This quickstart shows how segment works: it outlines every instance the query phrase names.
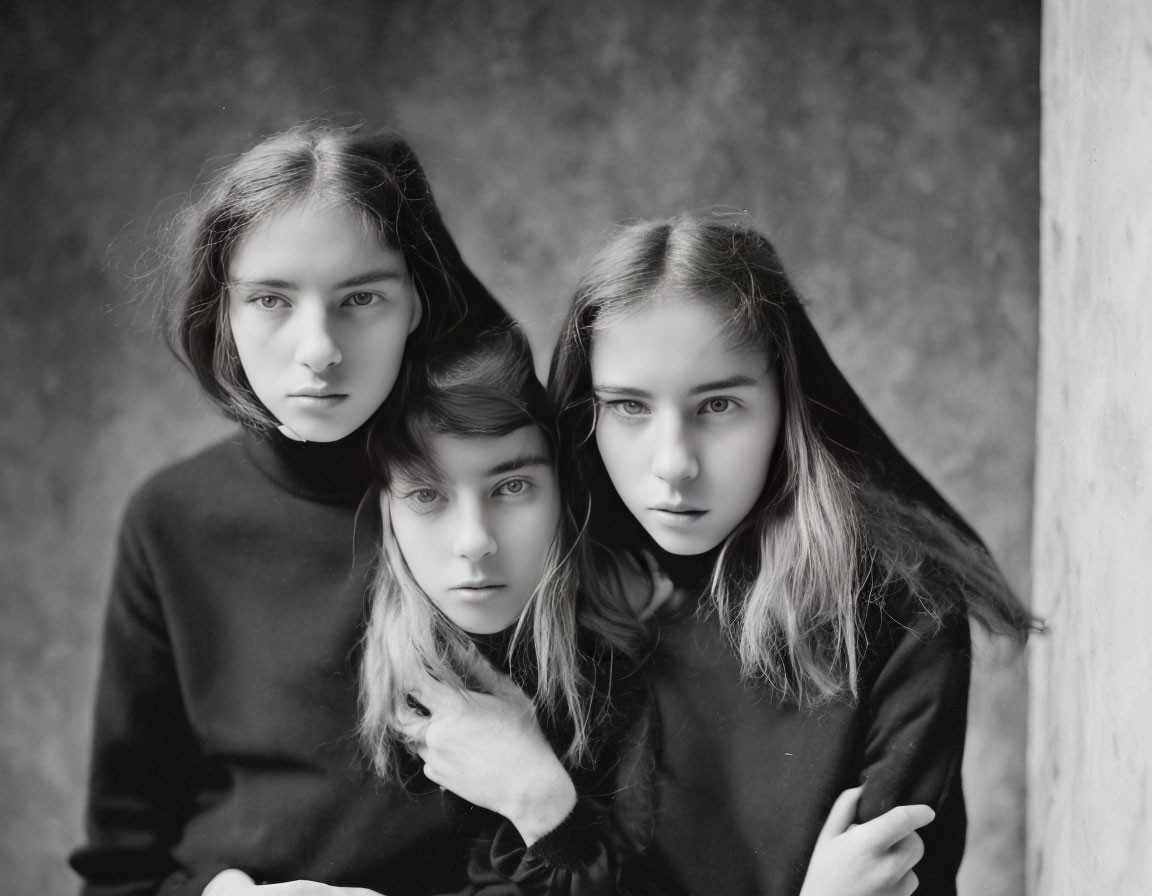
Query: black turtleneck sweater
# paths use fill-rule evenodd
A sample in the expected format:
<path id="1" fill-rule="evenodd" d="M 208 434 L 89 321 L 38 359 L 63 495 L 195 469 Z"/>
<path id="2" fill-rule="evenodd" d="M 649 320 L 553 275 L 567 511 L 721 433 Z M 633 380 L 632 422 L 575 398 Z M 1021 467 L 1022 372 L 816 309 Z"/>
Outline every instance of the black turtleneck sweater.
<path id="1" fill-rule="evenodd" d="M 591 707 L 594 714 L 589 734 L 590 756 L 578 767 L 570 770 L 578 801 L 566 820 L 528 848 L 512 823 L 493 812 L 460 801 L 461 815 L 470 838 L 469 887 L 455 896 L 615 896 L 623 893 L 619 879 L 623 860 L 640 850 L 651 830 L 651 766 L 653 729 L 650 699 L 643 679 L 631 661 L 606 651 L 593 651 L 591 638 L 584 639 L 584 672 L 592 683 Z M 511 676 L 526 693 L 533 694 L 537 681 L 521 650 L 508 653 L 514 627 L 492 635 L 470 635 L 480 652 L 497 669 Z M 570 717 L 539 718 L 541 729 L 557 754 L 562 756 L 573 734 Z"/>
<path id="2" fill-rule="evenodd" d="M 865 783 L 856 820 L 867 821 L 900 804 L 927 803 L 937 811 L 936 819 L 921 831 L 926 855 L 915 869 L 924 896 L 951 896 L 964 847 L 966 819 L 960 777 L 965 730 L 970 661 L 968 620 L 955 613 L 938 629 L 899 592 L 889 592 L 870 606 L 863 617 L 867 646 L 860 665 L 858 702 L 834 701 L 802 710 L 764 687 L 742 680 L 736 651 L 721 630 L 714 613 L 700 607 L 715 554 L 696 557 L 660 556 L 661 564 L 678 587 L 682 600 L 656 612 L 659 644 L 643 667 L 654 694 L 659 732 L 653 843 L 646 855 L 631 863 L 627 876 L 630 892 L 658 896 L 795 896 L 800 890 L 817 836 L 836 796 L 844 789 Z"/>
<path id="3" fill-rule="evenodd" d="M 364 621 L 367 576 L 377 549 L 379 526 L 375 501 L 361 502 L 369 487 L 361 455 L 362 432 L 332 444 L 295 443 L 275 433 L 261 436 L 246 431 L 156 475 L 133 496 L 123 522 L 108 609 L 96 705 L 86 842 L 70 859 L 91 894 L 198 894 L 220 869 L 238 867 L 261 883 L 303 879 L 370 888 L 390 896 L 451 891 L 464 884 L 466 848 L 448 802 L 438 790 L 417 795 L 375 779 L 357 744 L 356 652 Z"/>

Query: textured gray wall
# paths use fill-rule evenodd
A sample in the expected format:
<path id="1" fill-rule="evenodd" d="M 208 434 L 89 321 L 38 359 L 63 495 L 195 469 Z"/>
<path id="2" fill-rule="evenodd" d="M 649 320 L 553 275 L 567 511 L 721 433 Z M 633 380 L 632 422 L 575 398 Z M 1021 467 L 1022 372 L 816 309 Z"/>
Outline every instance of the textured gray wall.
<path id="1" fill-rule="evenodd" d="M 748 209 L 774 237 L 834 354 L 909 455 L 974 522 L 1023 593 L 1028 591 L 1036 320 L 1039 8 L 1035 2 L 767 2 L 654 0 L 552 9 L 530 2 L 207 2 L 194 5 L 131 0 L 62 4 L 7 0 L 0 16 L 0 374 L 5 400 L 0 491 L 0 793 L 0 875 L 5 893 L 64 893 L 74 885 L 61 857 L 79 836 L 96 644 L 118 515 L 129 489 L 156 466 L 189 452 L 226 429 L 163 349 L 144 295 L 156 262 L 146 251 L 153 235 L 201 172 L 264 134 L 316 116 L 397 124 L 414 140 L 467 258 L 545 346 L 582 264 L 617 219 L 720 204 Z M 1023 700 L 1019 657 L 981 650 L 967 766 L 972 825 L 963 879 L 968 893 L 1013 894 L 1021 891 Z"/>
<path id="2" fill-rule="evenodd" d="M 1051 0 L 1045 3 L 1044 54 L 1041 351 L 1034 547 L 1036 606 L 1051 621 L 1051 635 L 1038 641 L 1030 659 L 1031 737 L 1028 750 L 1028 892 L 1034 896 L 1065 896 L 1093 893 L 1135 896 L 1152 893 L 1152 691 L 1152 600 L 1152 311 L 1152 39 L 1152 6 L 1145 0 Z"/>

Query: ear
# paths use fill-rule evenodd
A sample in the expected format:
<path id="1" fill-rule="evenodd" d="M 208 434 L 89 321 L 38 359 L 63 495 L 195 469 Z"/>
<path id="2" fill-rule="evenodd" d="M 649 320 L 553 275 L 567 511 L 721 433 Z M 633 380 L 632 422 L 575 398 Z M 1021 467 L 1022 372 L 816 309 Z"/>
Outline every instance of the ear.
<path id="1" fill-rule="evenodd" d="M 409 281 L 410 289 L 414 300 L 413 305 L 413 310 L 409 327 L 408 334 L 411 335 L 418 327 L 423 317 L 424 305 L 424 301 L 420 293 L 410 276 Z"/>

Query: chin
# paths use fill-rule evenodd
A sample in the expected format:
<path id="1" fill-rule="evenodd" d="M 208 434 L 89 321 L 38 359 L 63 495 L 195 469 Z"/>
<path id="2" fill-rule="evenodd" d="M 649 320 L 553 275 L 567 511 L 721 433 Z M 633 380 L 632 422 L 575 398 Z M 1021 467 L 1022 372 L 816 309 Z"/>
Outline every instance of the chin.
<path id="1" fill-rule="evenodd" d="M 306 425 L 294 426 L 290 423 L 282 423 L 279 429 L 284 435 L 297 441 L 319 443 L 331 443 L 344 438 L 355 431 L 355 427 L 349 428 L 318 427 L 314 425 Z"/>
<path id="2" fill-rule="evenodd" d="M 704 554 L 716 547 L 721 542 L 718 540 L 704 539 L 696 537 L 692 538 L 683 538 L 671 537 L 662 532 L 658 534 L 650 532 L 648 533 L 659 547 L 671 554 L 679 556 L 695 556 Z"/>

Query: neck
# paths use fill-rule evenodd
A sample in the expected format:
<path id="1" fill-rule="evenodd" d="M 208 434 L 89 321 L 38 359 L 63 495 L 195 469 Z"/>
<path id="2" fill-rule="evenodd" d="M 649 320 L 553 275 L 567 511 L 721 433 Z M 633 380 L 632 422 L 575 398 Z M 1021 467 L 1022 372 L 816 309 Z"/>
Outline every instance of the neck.
<path id="1" fill-rule="evenodd" d="M 651 550 L 659 566 L 669 577 L 677 588 L 687 590 L 694 598 L 704 593 L 707 587 L 721 549 L 721 545 L 699 555 L 682 555 L 674 554 L 654 545 Z"/>
<path id="2" fill-rule="evenodd" d="M 275 430 L 264 432 L 250 431 L 248 442 L 250 456 L 255 464 L 271 479 L 286 490 L 303 498 L 325 504 L 356 506 L 371 488 L 366 441 L 367 424 L 346 437 L 332 442 L 303 442 L 292 439 Z"/>

